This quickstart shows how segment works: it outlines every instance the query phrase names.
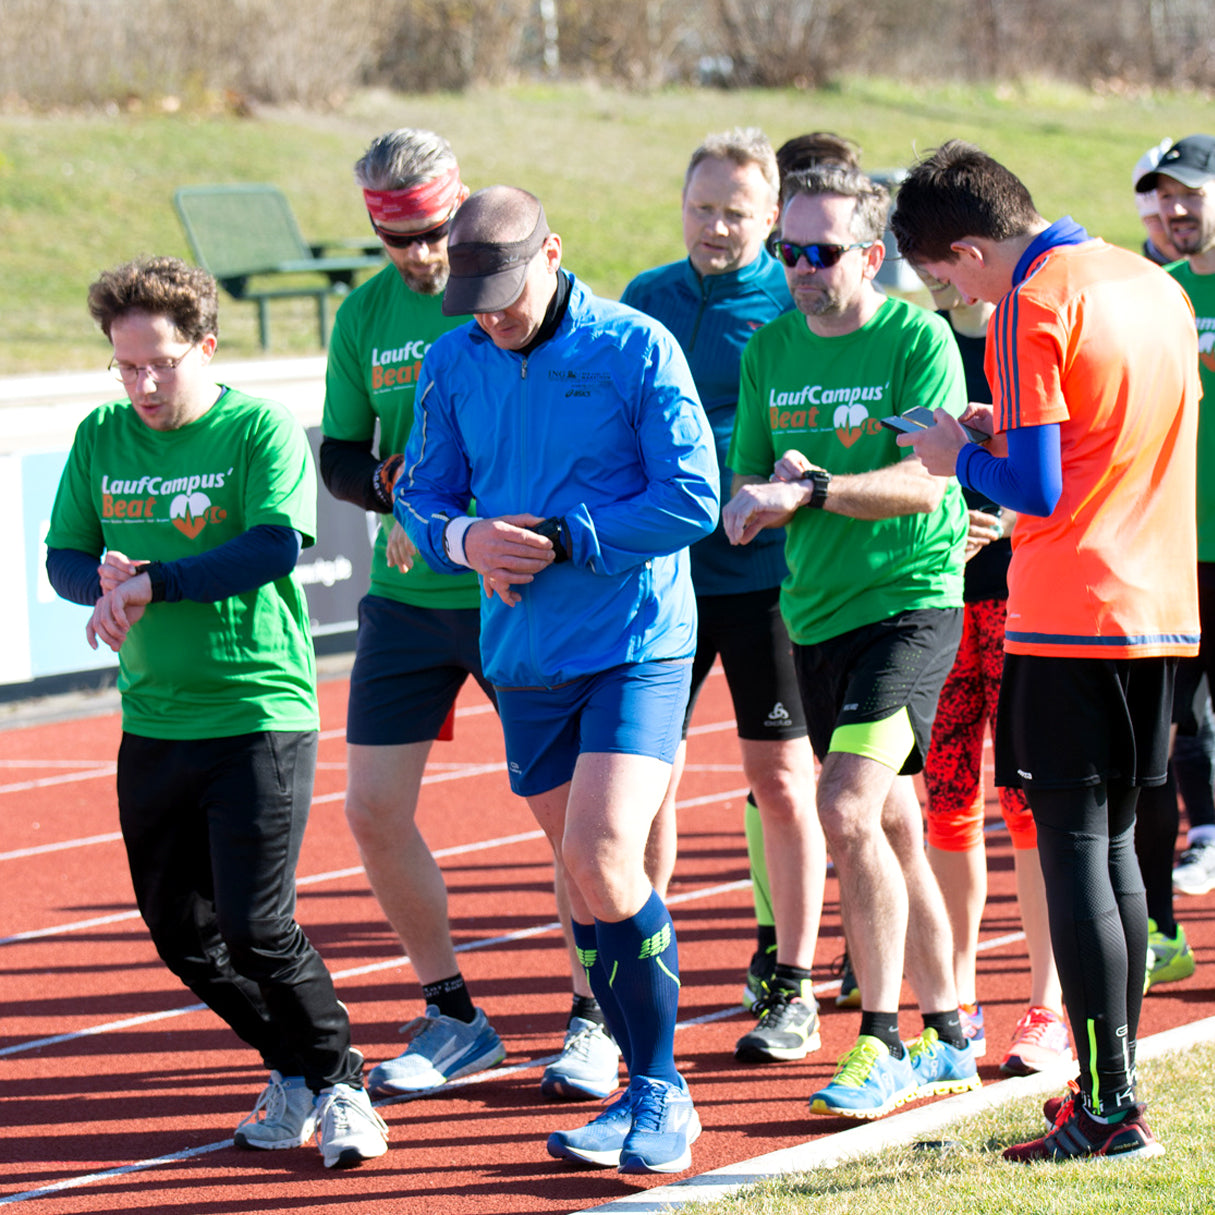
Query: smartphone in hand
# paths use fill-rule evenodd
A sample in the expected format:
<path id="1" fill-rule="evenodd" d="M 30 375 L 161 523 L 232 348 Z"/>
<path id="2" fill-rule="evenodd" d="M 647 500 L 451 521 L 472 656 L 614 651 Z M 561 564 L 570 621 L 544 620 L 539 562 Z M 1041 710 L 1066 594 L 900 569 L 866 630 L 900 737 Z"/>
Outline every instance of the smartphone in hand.
<path id="1" fill-rule="evenodd" d="M 882 425 L 899 433 L 912 433 L 933 427 L 936 423 L 933 411 L 923 406 L 914 406 L 902 414 L 884 417 L 879 420 Z M 979 443 L 989 442 L 991 436 L 975 428 L 960 423 L 970 442 Z"/>

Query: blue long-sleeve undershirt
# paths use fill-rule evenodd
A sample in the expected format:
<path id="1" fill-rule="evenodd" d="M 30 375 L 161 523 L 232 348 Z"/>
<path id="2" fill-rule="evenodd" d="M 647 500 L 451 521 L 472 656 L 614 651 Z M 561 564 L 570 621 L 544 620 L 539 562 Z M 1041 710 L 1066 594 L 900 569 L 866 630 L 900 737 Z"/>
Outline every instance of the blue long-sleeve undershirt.
<path id="1" fill-rule="evenodd" d="M 289 574 L 298 560 L 302 545 L 301 534 L 288 526 L 258 525 L 202 554 L 163 563 L 166 603 L 184 600 L 215 602 L 255 588 Z M 101 594 L 97 555 L 74 549 L 48 549 L 46 567 L 52 587 L 64 599 L 92 607 Z"/>
<path id="2" fill-rule="evenodd" d="M 955 471 L 961 484 L 1000 505 L 1020 513 L 1046 517 L 1052 514 L 1062 492 L 1062 476 L 1059 427 L 1057 423 L 1017 428 L 1006 432 L 1008 454 L 1006 458 L 994 457 L 980 444 L 967 444 L 958 454 Z"/>

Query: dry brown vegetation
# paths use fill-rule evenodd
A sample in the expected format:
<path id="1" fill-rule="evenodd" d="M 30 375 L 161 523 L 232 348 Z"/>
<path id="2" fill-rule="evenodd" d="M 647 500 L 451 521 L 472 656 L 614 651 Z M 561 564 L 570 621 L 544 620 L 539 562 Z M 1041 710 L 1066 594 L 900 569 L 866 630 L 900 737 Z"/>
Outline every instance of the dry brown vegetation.
<path id="1" fill-rule="evenodd" d="M 359 88 L 376 85 L 413 93 L 556 76 L 649 88 L 674 83 L 712 83 L 724 86 L 819 87 L 840 76 L 873 74 L 931 81 L 1052 77 L 1116 91 L 1156 86 L 1215 88 L 1215 31 L 1206 0 L 954 0 L 584 0 L 291 0 L 210 0 L 205 6 L 155 0 L 0 0 L 0 102 L 8 108 L 50 109 L 100 105 L 175 104 L 237 108 L 258 103 L 332 106 Z"/>

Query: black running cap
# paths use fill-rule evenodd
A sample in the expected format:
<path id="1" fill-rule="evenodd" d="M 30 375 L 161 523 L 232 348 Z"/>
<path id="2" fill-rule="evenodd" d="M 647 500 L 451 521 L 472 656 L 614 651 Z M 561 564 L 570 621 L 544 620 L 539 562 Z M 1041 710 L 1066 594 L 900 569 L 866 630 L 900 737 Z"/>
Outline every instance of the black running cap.
<path id="1" fill-rule="evenodd" d="M 448 254 L 450 272 L 442 303 L 442 313 L 447 316 L 498 312 L 510 306 L 522 293 L 530 264 L 550 233 L 542 205 L 538 204 L 538 212 L 532 233 L 524 239 L 510 242 L 477 240 L 477 222 L 464 217 L 467 202 L 457 216 L 457 234 L 462 238 L 459 243 L 449 243 Z"/>
<path id="2" fill-rule="evenodd" d="M 1193 189 L 1201 188 L 1206 182 L 1215 179 L 1215 136 L 1199 134 L 1181 139 L 1165 152 L 1154 169 L 1143 176 L 1136 183 L 1136 191 L 1142 193 L 1157 189 L 1159 175 L 1168 176 Z"/>

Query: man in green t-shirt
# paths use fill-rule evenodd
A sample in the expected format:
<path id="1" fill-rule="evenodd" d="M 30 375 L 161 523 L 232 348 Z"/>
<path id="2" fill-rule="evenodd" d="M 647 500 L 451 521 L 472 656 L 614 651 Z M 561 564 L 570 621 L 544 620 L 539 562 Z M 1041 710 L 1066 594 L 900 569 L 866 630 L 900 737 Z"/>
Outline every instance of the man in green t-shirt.
<path id="1" fill-rule="evenodd" d="M 56 498 L 48 535 L 47 574 L 59 595 L 94 608 L 86 632 L 94 648 L 100 639 L 119 655 L 124 731 L 116 770 L 120 823 L 139 909 L 168 967 L 262 1056 L 271 1080 L 234 1137 L 240 1147 L 272 1149 L 304 1145 L 316 1134 L 327 1167 L 348 1167 L 387 1151 L 386 1130 L 362 1086 L 362 1055 L 351 1047 L 349 1019 L 323 962 L 295 921 L 295 869 L 311 803 L 318 725 L 313 654 L 304 594 L 292 575 L 301 547 L 315 542 L 315 477 L 304 433 L 287 409 L 216 384 L 206 373 L 217 343 L 217 288 L 212 276 L 171 257 L 131 262 L 103 275 L 89 289 L 89 309 L 114 347 L 111 367 L 130 399 L 101 406 L 80 424 Z"/>
<path id="2" fill-rule="evenodd" d="M 863 1001 L 858 1045 L 845 1054 L 831 1083 L 810 1098 L 813 1111 L 862 1119 L 877 1118 L 916 1097 L 978 1086 L 975 1060 L 959 1021 L 946 908 L 923 851 L 921 810 L 910 777 L 922 767 L 940 689 L 953 661 L 961 631 L 962 576 L 966 513 L 957 485 L 933 479 L 916 459 L 905 459 L 880 419 L 921 405 L 959 412 L 966 404 L 961 360 L 945 322 L 927 311 L 881 294 L 872 283 L 882 260 L 887 193 L 856 170 L 822 167 L 785 178 L 778 250 L 797 309 L 761 328 L 744 350 L 739 402 L 728 464 L 735 473 L 734 496 L 722 513 L 730 541 L 745 545 L 764 527 L 787 526 L 788 574 L 780 602 L 788 625 L 811 742 L 821 763 L 818 809 L 840 881 L 845 930 Z M 897 1019 L 906 946 L 907 971 L 924 1015 L 925 1032 L 905 1049 Z"/>
<path id="3" fill-rule="evenodd" d="M 1141 176 L 1135 186 L 1140 193 L 1155 191 L 1161 220 L 1171 243 L 1184 259 L 1166 267 L 1187 292 L 1196 315 L 1199 350 L 1199 375 L 1203 391 L 1199 415 L 1197 503 L 1199 599 L 1203 638 L 1200 655 L 1196 662 L 1208 673 L 1208 682 L 1215 687 L 1215 567 L 1215 459 L 1215 136 L 1201 134 L 1185 137 L 1164 152 L 1155 169 Z M 1193 807 L 1186 848 L 1173 872 L 1173 889 L 1189 894 L 1203 894 L 1215 889 L 1215 823 L 1193 821 Z M 1174 938 L 1152 939 L 1153 966 L 1167 953 L 1179 977 L 1192 970 L 1193 960 L 1182 947 L 1185 935 L 1179 929 Z"/>
<path id="4" fill-rule="evenodd" d="M 483 1011 L 475 1007 L 457 962 L 447 915 L 447 894 L 440 870 L 414 822 L 430 745 L 448 733 L 456 696 L 470 674 L 494 703 L 497 699 L 481 670 L 479 584 L 475 574 L 435 573 L 392 519 L 392 490 L 413 421 L 415 388 L 425 353 L 435 339 L 464 320 L 442 315 L 442 294 L 448 280 L 447 235 L 456 210 L 468 195 L 449 142 L 431 131 L 402 127 L 377 137 L 354 168 L 370 219 L 391 264 L 351 294 L 337 313 L 329 351 L 320 471 L 331 494 L 379 516 L 369 592 L 360 603 L 357 651 L 351 677 L 347 725 L 348 784 L 346 813 L 372 888 L 412 963 L 427 1007 L 404 1053 L 375 1067 L 368 1078 L 373 1094 L 395 1095 L 425 1091 L 499 1063 L 506 1052 Z M 620 1055 L 579 967 L 565 1048 L 540 1080 L 544 1095 L 560 1099 L 602 1099 L 617 1088 Z"/>

